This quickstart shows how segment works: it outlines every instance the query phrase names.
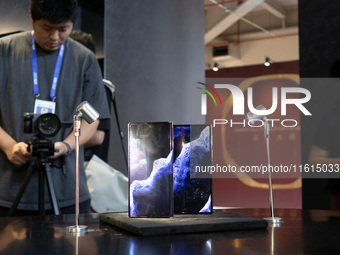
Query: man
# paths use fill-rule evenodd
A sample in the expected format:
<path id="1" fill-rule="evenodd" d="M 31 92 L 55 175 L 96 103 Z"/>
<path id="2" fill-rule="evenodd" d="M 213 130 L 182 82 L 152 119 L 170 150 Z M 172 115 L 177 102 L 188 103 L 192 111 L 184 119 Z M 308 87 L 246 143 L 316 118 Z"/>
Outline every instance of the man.
<path id="1" fill-rule="evenodd" d="M 83 46 L 68 38 L 72 30 L 77 14 L 78 8 L 76 0 L 31 0 L 30 5 L 31 21 L 33 28 L 33 32 L 26 32 L 2 38 L 0 42 L 0 215 L 4 216 L 9 210 L 25 176 L 27 168 L 32 161 L 36 160 L 28 150 L 28 145 L 24 142 L 35 140 L 35 134 L 22 133 L 22 117 L 24 113 L 42 113 L 46 111 L 57 114 L 62 123 L 72 123 L 76 108 L 81 102 L 86 101 L 99 112 L 101 119 L 109 118 L 109 113 L 99 65 L 93 53 Z M 54 144 L 55 154 L 47 159 L 51 162 L 52 176 L 55 192 L 62 213 L 74 212 L 75 196 L 75 139 L 71 126 L 62 129 L 51 139 Z M 16 210 L 18 214 L 28 214 L 32 211 L 38 210 L 38 173 L 33 174 Z M 80 197 L 80 212 L 89 211 L 90 197 L 87 187 L 83 164 L 80 164 Z M 91 138 L 97 129 L 99 119 L 91 124 L 81 121 L 81 133 L 78 144 L 83 145 Z M 46 210 L 51 208 L 49 198 L 45 196 Z M 81 145 L 80 152 L 80 161 L 83 162 L 83 149 Z"/>
<path id="2" fill-rule="evenodd" d="M 93 155 L 95 155 L 102 159 L 103 161 L 108 162 L 108 155 L 110 135 L 110 119 L 105 119 L 100 121 L 98 128 L 95 134 L 84 146 L 85 150 L 84 153 L 85 161 L 90 161 Z M 80 43 L 89 49 L 95 54 L 96 53 L 96 49 L 94 40 L 91 34 L 84 32 L 80 30 L 73 30 L 70 35 L 70 38 Z M 106 95 L 108 104 L 110 104 L 112 95 L 110 91 L 107 91 Z M 108 106 L 108 107 L 110 111 L 110 106 Z"/>

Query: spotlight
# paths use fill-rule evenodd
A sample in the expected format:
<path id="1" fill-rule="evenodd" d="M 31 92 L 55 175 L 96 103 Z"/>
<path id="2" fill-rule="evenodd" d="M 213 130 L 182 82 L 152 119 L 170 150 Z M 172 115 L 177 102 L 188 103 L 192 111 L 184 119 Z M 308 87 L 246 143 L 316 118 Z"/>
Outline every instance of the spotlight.
<path id="1" fill-rule="evenodd" d="M 76 109 L 76 110 L 80 115 L 80 117 L 83 117 L 86 121 L 86 122 L 90 124 L 94 122 L 99 117 L 99 113 L 86 101 L 83 101 Z"/>
<path id="2" fill-rule="evenodd" d="M 212 69 L 214 71 L 218 71 L 219 70 L 218 65 L 215 61 L 214 66 Z"/>
<path id="3" fill-rule="evenodd" d="M 269 57 L 266 57 L 265 60 L 264 65 L 268 67 L 269 65 L 270 67 L 271 62 L 269 61 L 271 61 Z"/>

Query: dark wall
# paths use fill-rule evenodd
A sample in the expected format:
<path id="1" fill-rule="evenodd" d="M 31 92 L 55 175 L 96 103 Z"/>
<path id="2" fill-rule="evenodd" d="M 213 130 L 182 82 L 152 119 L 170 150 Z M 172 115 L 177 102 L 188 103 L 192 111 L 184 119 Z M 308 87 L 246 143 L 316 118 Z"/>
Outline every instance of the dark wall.
<path id="1" fill-rule="evenodd" d="M 102 59 L 104 56 L 104 4 L 105 0 L 98 0 L 94 1 L 88 0 L 78 0 L 79 4 L 81 8 L 81 28 L 84 32 L 89 33 L 93 36 L 96 46 L 96 55 L 98 59 Z"/>
<path id="2" fill-rule="evenodd" d="M 0 20 L 1 18 L 0 27 L 0 34 L 10 33 L 16 31 L 26 31 L 32 28 L 30 21 L 29 8 L 29 1 L 16 0 L 10 1 L 1 0 L 0 3 L 1 8 L 0 9 Z"/>
<path id="3" fill-rule="evenodd" d="M 340 16 L 338 12 L 340 5 L 340 1 L 327 1 L 327 4 L 324 2 L 316 0 L 298 0 L 299 8 L 299 23 L 300 57 L 300 73 L 301 77 L 329 77 L 329 73 L 332 63 L 336 60 L 340 59 L 340 34 L 339 32 Z"/>
<path id="4" fill-rule="evenodd" d="M 313 99 L 308 103 L 308 107 L 314 116 L 310 117 L 302 116 L 302 163 L 306 164 L 310 149 L 316 134 L 316 129 L 321 122 L 321 118 L 329 111 L 332 106 L 332 102 L 339 93 L 339 87 L 335 86 L 331 88 L 325 84 L 325 80 L 316 87 L 311 79 L 303 79 L 312 77 L 314 82 L 317 78 L 326 78 L 332 76 L 330 70 L 334 62 L 340 58 L 340 35 L 339 31 L 340 17 L 338 13 L 340 6 L 340 1 L 328 1 L 327 3 L 316 0 L 299 0 L 299 21 L 300 55 L 300 76 L 302 77 L 301 86 L 305 87 L 310 90 Z M 303 208 L 329 209 L 330 205 L 330 194 L 328 188 L 328 179 L 303 179 Z"/>
<path id="5" fill-rule="evenodd" d="M 125 135 L 124 141 L 127 152 L 127 126 L 128 122 L 145 121 L 173 121 L 177 123 L 188 123 L 205 121 L 199 115 L 199 105 L 197 109 L 197 117 L 190 109 L 190 96 L 192 89 L 197 90 L 192 84 L 196 81 L 202 81 L 204 77 L 204 10 L 203 1 L 189 0 L 166 0 L 160 1 L 156 0 L 134 1 L 130 0 L 120 1 L 105 0 L 105 77 L 110 80 L 116 87 L 115 95 L 118 113 L 122 130 Z M 113 130 L 111 134 L 110 164 L 123 172 L 127 173 L 115 119 L 114 114 L 111 121 Z"/>

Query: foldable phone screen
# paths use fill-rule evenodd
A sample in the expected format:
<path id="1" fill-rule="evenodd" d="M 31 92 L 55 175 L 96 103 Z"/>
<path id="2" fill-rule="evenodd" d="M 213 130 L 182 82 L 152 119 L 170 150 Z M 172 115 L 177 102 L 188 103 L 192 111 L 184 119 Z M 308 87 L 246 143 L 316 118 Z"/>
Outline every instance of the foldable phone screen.
<path id="1" fill-rule="evenodd" d="M 202 124 L 203 125 L 174 125 L 173 131 L 174 143 L 173 187 L 174 193 L 174 213 L 188 213 L 192 214 L 201 213 L 212 213 L 212 178 L 195 178 L 195 166 L 211 166 L 212 162 L 211 130 L 211 126 Z"/>
<path id="2" fill-rule="evenodd" d="M 129 123 L 128 128 L 129 142 L 128 140 L 129 148 L 129 217 L 169 217 L 173 216 L 173 192 L 172 165 L 173 161 L 172 152 L 173 139 L 172 137 L 173 127 L 172 122 L 148 122 L 144 123 Z"/>

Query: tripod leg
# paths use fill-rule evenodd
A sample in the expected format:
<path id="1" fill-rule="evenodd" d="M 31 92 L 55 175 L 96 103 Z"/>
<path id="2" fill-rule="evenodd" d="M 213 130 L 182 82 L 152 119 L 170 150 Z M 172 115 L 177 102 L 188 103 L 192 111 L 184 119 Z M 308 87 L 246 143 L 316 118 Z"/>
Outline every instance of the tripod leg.
<path id="1" fill-rule="evenodd" d="M 58 202 L 56 196 L 52 179 L 50 166 L 49 163 L 45 163 L 44 165 L 45 169 L 45 173 L 47 184 L 49 194 L 51 203 L 54 211 L 55 215 L 60 215 L 60 212 Z"/>
<path id="2" fill-rule="evenodd" d="M 44 177 L 44 173 L 42 167 L 42 165 L 39 165 L 38 174 L 38 196 L 39 214 L 41 216 L 45 216 L 45 188 Z"/>
<path id="3" fill-rule="evenodd" d="M 19 203 L 24 192 L 27 186 L 28 182 L 30 179 L 34 169 L 33 165 L 34 163 L 33 161 L 29 166 L 26 173 L 25 177 L 22 184 L 21 185 L 16 197 L 8 214 L 8 216 L 13 216 L 14 213 L 17 208 L 18 203 Z"/>
<path id="4" fill-rule="evenodd" d="M 120 124 L 119 121 L 117 109 L 115 100 L 113 97 L 112 102 L 116 118 L 117 125 L 118 131 L 120 135 L 121 140 L 121 144 L 123 152 L 126 165 L 127 169 L 128 167 L 128 162 L 127 157 L 124 146 L 123 140 L 124 136 L 122 131 L 121 130 Z"/>

